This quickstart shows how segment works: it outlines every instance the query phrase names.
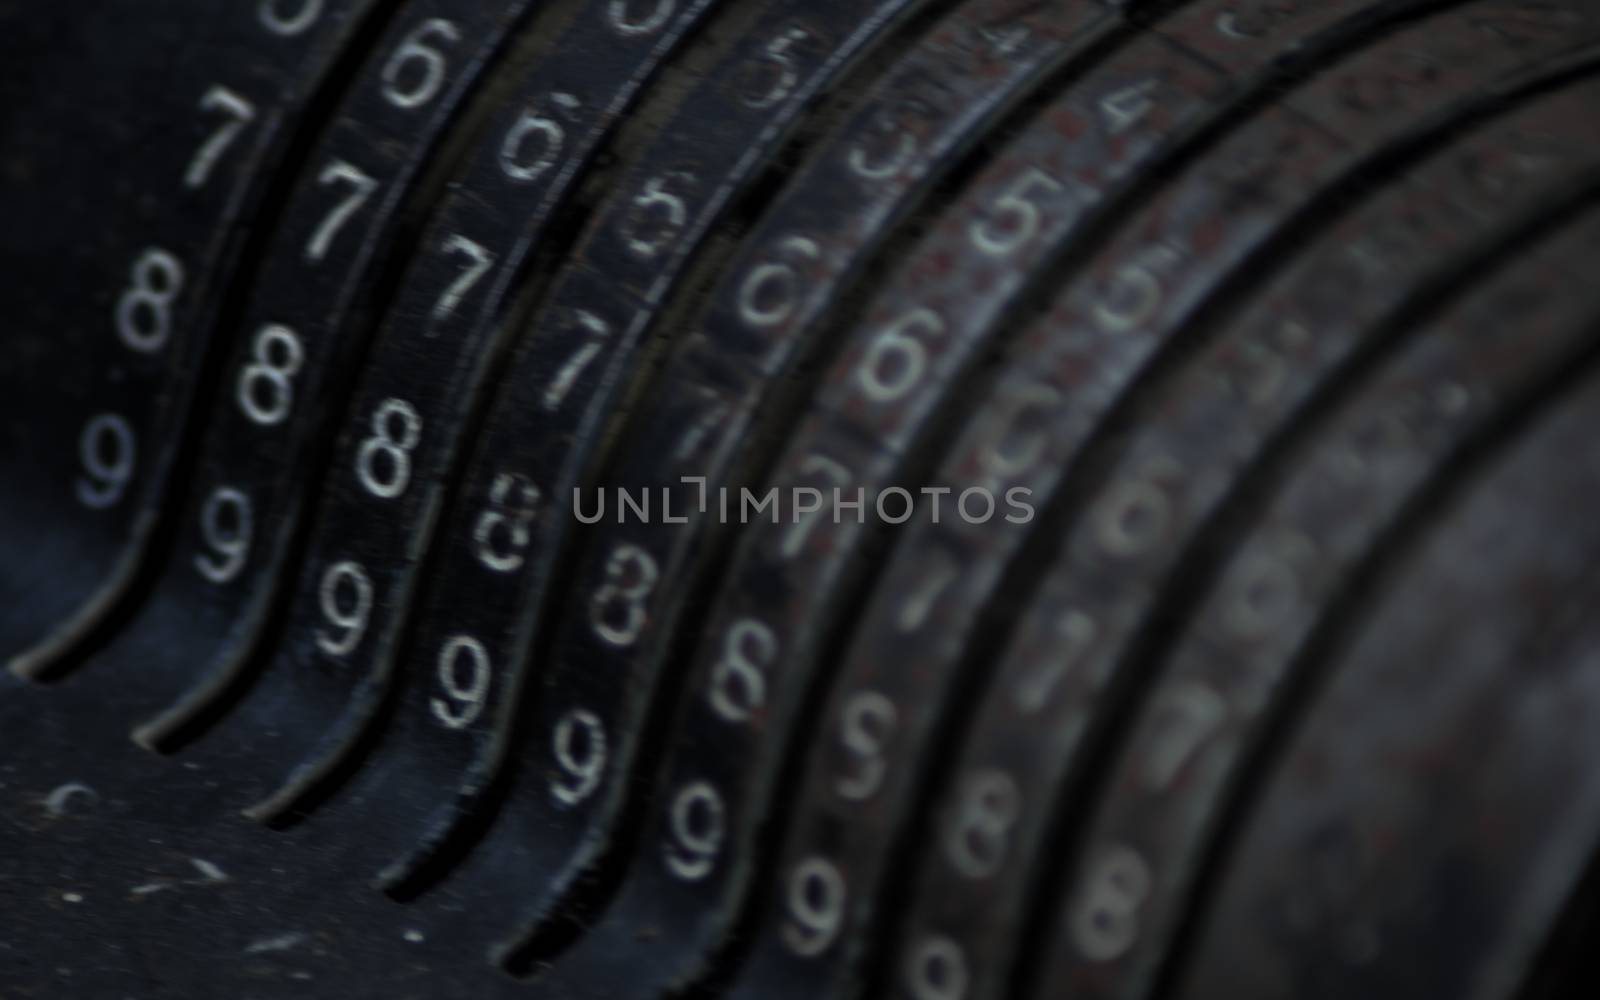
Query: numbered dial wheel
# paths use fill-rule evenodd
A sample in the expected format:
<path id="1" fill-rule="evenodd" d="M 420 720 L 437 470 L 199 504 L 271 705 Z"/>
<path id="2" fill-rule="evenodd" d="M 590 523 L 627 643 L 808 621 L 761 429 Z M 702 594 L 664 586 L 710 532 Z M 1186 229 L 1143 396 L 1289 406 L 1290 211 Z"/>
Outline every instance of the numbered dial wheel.
<path id="1" fill-rule="evenodd" d="M 1599 993 L 1600 873 L 1600 443 L 1600 9 L 1588 0 L 132 0 L 31 5 L 0 3 L 0 662 L 0 997 L 251 997 L 891 1000 L 1587 1000 Z"/>

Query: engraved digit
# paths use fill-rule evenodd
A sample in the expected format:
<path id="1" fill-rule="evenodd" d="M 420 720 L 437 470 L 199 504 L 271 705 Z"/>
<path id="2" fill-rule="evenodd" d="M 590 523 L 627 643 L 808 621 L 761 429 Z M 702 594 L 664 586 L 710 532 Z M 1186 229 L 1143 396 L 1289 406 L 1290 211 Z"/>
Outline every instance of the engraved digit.
<path id="1" fill-rule="evenodd" d="M 219 487 L 208 498 L 201 511 L 200 522 L 203 543 L 210 551 L 197 554 L 194 558 L 194 566 L 204 578 L 215 584 L 224 584 L 236 578 L 246 563 L 248 551 L 253 535 L 253 510 L 249 499 L 239 490 L 229 487 Z"/>
<path id="2" fill-rule="evenodd" d="M 647 620 L 645 603 L 652 593 L 659 578 L 659 568 L 652 555 L 637 546 L 624 543 L 618 545 L 607 561 L 605 582 L 594 592 L 589 603 L 590 619 L 598 637 L 609 645 L 625 648 L 636 642 Z M 620 611 L 620 622 L 616 620 Z"/>
<path id="3" fill-rule="evenodd" d="M 224 117 L 223 121 L 196 153 L 184 174 L 184 185 L 192 190 L 205 186 L 217 163 L 245 128 L 255 120 L 256 112 L 254 105 L 228 88 L 220 85 L 212 85 L 203 96 L 199 104 L 200 110 L 208 112 L 220 112 Z"/>
<path id="4" fill-rule="evenodd" d="M 445 697 L 434 697 L 429 701 L 432 714 L 446 727 L 453 730 L 465 729 L 480 716 L 485 706 L 491 681 L 491 666 L 487 650 L 479 639 L 464 634 L 448 639 L 441 648 L 436 665 L 437 680 L 443 689 Z M 467 669 L 463 677 L 463 658 Z"/>
<path id="5" fill-rule="evenodd" d="M 1151 874 L 1146 863 L 1135 851 L 1123 846 L 1115 846 L 1100 853 L 1088 870 L 1083 886 L 1073 904 L 1070 916 L 1072 939 L 1081 953 L 1092 961 L 1109 961 L 1122 955 L 1136 942 L 1139 930 L 1138 913 L 1152 888 Z"/>
<path id="6" fill-rule="evenodd" d="M 1121 89 L 1102 98 L 1100 106 L 1109 135 L 1119 135 L 1135 126 L 1150 114 L 1156 105 L 1152 95 L 1159 89 L 1159 80 L 1151 79 Z"/>
<path id="7" fill-rule="evenodd" d="M 970 879 L 982 879 L 991 876 L 1003 865 L 1009 845 L 1010 832 L 1019 818 L 1022 803 L 1020 791 L 1009 774 L 996 770 L 985 770 L 968 775 L 963 784 L 958 807 L 947 816 L 943 838 L 947 859 L 957 872 Z"/>
<path id="8" fill-rule="evenodd" d="M 686 881 L 697 881 L 704 878 L 711 872 L 725 832 L 725 807 L 721 798 L 712 786 L 704 781 L 696 781 L 682 788 L 675 796 L 670 807 L 670 836 L 663 846 L 666 866 L 672 874 Z"/>
<path id="9" fill-rule="evenodd" d="M 781 935 L 786 945 L 797 954 L 806 957 L 815 957 L 826 951 L 842 929 L 847 900 L 847 886 L 843 875 L 834 864 L 821 857 L 809 857 L 794 867 L 788 881 L 787 904 L 788 916 L 781 928 Z"/>
<path id="10" fill-rule="evenodd" d="M 1064 189 L 1062 184 L 1038 168 L 1030 168 L 1009 185 L 988 210 L 984 218 L 976 220 L 969 227 L 969 238 L 979 251 L 989 256 L 1002 257 L 1010 255 L 1034 239 L 1042 227 L 1043 215 L 1035 199 L 1041 196 L 1060 194 Z"/>
<path id="11" fill-rule="evenodd" d="M 669 184 L 693 185 L 695 178 L 684 171 L 674 171 L 648 180 L 640 193 L 633 198 L 630 209 L 622 223 L 622 235 L 625 246 L 633 253 L 645 259 L 653 259 L 676 238 L 688 222 L 688 206 L 683 197 L 669 190 Z"/>
<path id="12" fill-rule="evenodd" d="M 271 33 L 284 37 L 293 37 L 301 34 L 315 24 L 322 14 L 323 0 L 299 0 L 297 7 L 283 0 L 259 0 L 258 15 L 261 23 Z M 292 13 L 282 13 L 285 6 L 291 6 Z"/>
<path id="13" fill-rule="evenodd" d="M 920 940 L 907 957 L 905 969 L 905 982 L 914 1000 L 962 1000 L 968 988 L 969 976 L 964 952 L 955 942 L 945 936 L 930 936 Z"/>
<path id="14" fill-rule="evenodd" d="M 531 106 L 526 108 L 516 122 L 508 131 L 501 145 L 499 160 L 502 171 L 513 180 L 525 183 L 534 181 L 555 165 L 563 151 L 566 135 L 564 127 L 550 116 L 536 112 Z M 570 113 L 581 106 L 577 98 L 564 92 L 550 95 L 552 103 Z M 532 153 L 528 146 L 538 140 L 532 147 Z"/>
<path id="15" fill-rule="evenodd" d="M 86 476 L 76 479 L 76 490 L 80 503 L 91 509 L 104 509 L 114 506 L 122 499 L 136 468 L 137 452 L 134 431 L 125 418 L 115 414 L 100 414 L 89 420 L 82 431 L 79 442 L 80 460 Z"/>
<path id="16" fill-rule="evenodd" d="M 780 325 L 790 319 L 800 301 L 800 273 L 795 265 L 769 260 L 752 268 L 740 286 L 738 305 L 740 319 L 749 326 L 762 329 Z M 790 235 L 779 242 L 778 252 L 811 262 L 820 258 L 820 247 L 812 239 Z"/>
<path id="17" fill-rule="evenodd" d="M 542 401 L 544 408 L 551 413 L 557 411 L 582 373 L 602 350 L 602 341 L 609 336 L 610 326 L 597 316 L 585 310 L 575 310 L 575 319 L 588 335 L 587 339 L 579 348 L 562 366 L 543 394 Z"/>
<path id="18" fill-rule="evenodd" d="M 598 787 L 603 776 L 607 758 L 607 744 L 605 730 L 598 716 L 588 710 L 574 709 L 562 716 L 552 733 L 553 747 L 557 763 L 563 773 L 549 778 L 551 793 L 560 804 L 569 807 L 575 806 L 591 796 Z"/>
<path id="19" fill-rule="evenodd" d="M 899 400 L 912 390 L 925 373 L 927 365 L 927 352 L 922 340 L 910 334 L 919 330 L 928 337 L 939 337 L 945 330 L 944 320 L 929 308 L 919 307 L 899 318 L 876 334 L 856 370 L 857 381 L 871 401 L 883 403 Z"/>
<path id="20" fill-rule="evenodd" d="M 657 0 L 654 8 L 642 16 L 633 13 L 633 0 L 611 0 L 608 10 L 610 23 L 618 32 L 626 36 L 636 36 L 652 34 L 662 29 L 675 11 L 677 0 Z"/>
<path id="21" fill-rule="evenodd" d="M 318 647 L 330 656 L 343 657 L 358 647 L 368 626 L 374 600 L 373 584 L 362 566 L 352 561 L 341 561 L 330 567 L 323 575 L 319 589 L 320 606 L 324 617 L 332 629 L 343 630 L 340 635 L 319 627 L 315 636 Z M 348 593 L 348 609 L 345 597 Z"/>
<path id="22" fill-rule="evenodd" d="M 725 635 L 722 654 L 712 671 L 709 701 L 714 711 L 726 721 L 737 723 L 745 721 L 765 705 L 766 693 L 765 670 L 769 668 L 777 650 L 777 639 L 771 628 L 760 621 L 746 618 L 736 621 Z"/>
<path id="23" fill-rule="evenodd" d="M 280 324 L 269 324 L 259 330 L 253 344 L 252 360 L 241 369 L 236 388 L 236 399 L 243 413 L 253 422 L 262 426 L 274 426 L 283 422 L 290 414 L 294 401 L 293 380 L 303 366 L 305 359 L 303 345 L 293 330 Z"/>
<path id="24" fill-rule="evenodd" d="M 164 347 L 171 333 L 173 306 L 184 285 L 185 271 L 180 261 L 171 252 L 152 246 L 142 252 L 130 269 L 130 283 L 119 298 L 115 316 L 118 335 L 125 346 L 141 353 L 152 353 Z"/>
<path id="25" fill-rule="evenodd" d="M 836 793 L 846 800 L 864 801 L 874 796 L 882 783 L 886 770 L 885 751 L 898 723 L 898 713 L 892 701 L 883 694 L 873 691 L 862 691 L 852 695 L 843 705 L 840 722 L 840 741 L 856 765 L 856 773 L 837 778 L 834 785 Z"/>
<path id="26" fill-rule="evenodd" d="M 475 551 L 480 562 L 492 572 L 509 573 L 520 569 L 524 562 L 524 551 L 531 541 L 531 526 L 537 513 L 541 496 L 539 488 L 525 476 L 513 473 L 499 473 L 491 487 L 490 506 L 479 516 L 473 531 Z"/>
<path id="27" fill-rule="evenodd" d="M 335 238 L 344 226 L 377 190 L 378 182 L 354 166 L 344 161 L 334 161 L 326 166 L 319 175 L 318 184 L 323 187 L 342 185 L 350 187 L 349 193 L 332 208 L 309 240 L 304 255 L 307 262 L 318 263 L 325 259 Z"/>
<path id="28" fill-rule="evenodd" d="M 362 442 L 357 454 L 357 472 L 360 483 L 371 494 L 382 499 L 393 499 L 403 494 L 409 483 L 411 472 L 411 453 L 419 444 L 424 425 L 421 416 L 411 403 L 395 398 L 388 398 L 378 406 L 371 419 L 371 435 Z"/>
<path id="29" fill-rule="evenodd" d="M 482 245 L 459 234 L 453 234 L 444 243 L 442 249 L 446 255 L 458 254 L 466 258 L 466 263 L 458 277 L 450 284 L 434 306 L 432 313 L 435 320 L 441 320 L 454 313 L 464 298 L 493 267 L 496 260 Z"/>
<path id="30" fill-rule="evenodd" d="M 382 69 L 383 95 L 392 105 L 403 110 L 413 110 L 433 100 L 445 84 L 448 68 L 446 58 L 439 48 L 426 44 L 430 37 L 437 43 L 452 44 L 460 41 L 460 30 L 451 22 L 441 18 L 431 18 L 407 35 Z M 411 87 L 402 86 L 402 77 L 416 78 Z M 409 67 L 417 67 L 413 73 Z"/>

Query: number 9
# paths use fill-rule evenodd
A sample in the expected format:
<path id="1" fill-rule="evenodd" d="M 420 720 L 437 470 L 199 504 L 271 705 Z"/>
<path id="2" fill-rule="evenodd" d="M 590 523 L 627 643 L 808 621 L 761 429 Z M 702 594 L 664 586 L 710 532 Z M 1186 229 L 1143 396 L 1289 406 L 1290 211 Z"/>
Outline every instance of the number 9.
<path id="1" fill-rule="evenodd" d="M 342 561 L 330 567 L 323 576 L 319 590 L 320 605 L 324 617 L 331 625 L 344 631 L 343 636 L 335 637 L 319 627 L 317 634 L 317 646 L 331 656 L 342 657 L 354 650 L 360 644 L 368 624 L 374 597 L 373 586 L 367 574 L 359 564 L 352 561 Z M 347 612 L 341 605 L 341 595 L 346 585 L 353 596 L 353 604 Z"/>
<path id="2" fill-rule="evenodd" d="M 788 907 L 790 920 L 782 926 L 782 935 L 786 944 L 799 955 L 809 957 L 820 955 L 832 944 L 841 929 L 847 896 L 846 882 L 836 865 L 820 857 L 810 857 L 794 868 L 788 882 Z"/>
<path id="3" fill-rule="evenodd" d="M 80 456 L 87 478 L 79 478 L 76 483 L 78 499 L 87 507 L 94 509 L 107 509 L 120 501 L 133 474 L 136 461 L 136 448 L 133 430 L 125 418 L 114 414 L 102 414 L 91 419 L 85 426 L 80 439 Z"/>
<path id="4" fill-rule="evenodd" d="M 725 805 L 716 790 L 706 781 L 696 781 L 684 787 L 675 797 L 670 808 L 671 839 L 663 846 L 667 867 L 676 876 L 686 881 L 698 881 L 711 872 L 725 832 Z"/>
<path id="5" fill-rule="evenodd" d="M 553 749 L 558 765 L 570 780 L 554 776 L 550 778 L 551 793 L 564 806 L 575 806 L 593 794 L 603 776 L 607 757 L 606 735 L 601 721 L 594 713 L 584 709 L 573 709 L 561 718 L 553 732 Z"/>
<path id="6" fill-rule="evenodd" d="M 441 649 L 436 668 L 438 679 L 450 701 L 437 697 L 431 699 L 430 706 L 433 713 L 447 728 L 458 730 L 465 728 L 480 716 L 485 706 L 491 678 L 488 652 L 481 641 L 470 636 L 460 635 L 449 639 Z M 466 683 L 462 683 L 460 664 L 463 652 L 470 663 L 470 671 Z"/>
<path id="7" fill-rule="evenodd" d="M 234 579 L 245 565 L 253 533 L 253 513 L 250 501 L 241 491 L 231 487 L 220 487 L 211 494 L 201 511 L 200 522 L 203 541 L 210 552 L 196 554 L 194 563 L 199 573 L 214 584 L 222 584 Z"/>

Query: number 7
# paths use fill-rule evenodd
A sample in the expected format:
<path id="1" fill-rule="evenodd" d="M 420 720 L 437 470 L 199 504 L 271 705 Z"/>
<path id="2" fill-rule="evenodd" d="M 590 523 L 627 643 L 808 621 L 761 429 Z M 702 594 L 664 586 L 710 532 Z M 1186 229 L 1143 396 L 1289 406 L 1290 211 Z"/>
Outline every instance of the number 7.
<path id="1" fill-rule="evenodd" d="M 308 262 L 321 262 L 326 256 L 334 239 L 345 224 L 359 210 L 378 188 L 378 182 L 346 161 L 333 161 L 318 176 L 318 185 L 326 187 L 342 182 L 350 186 L 351 192 L 332 209 L 312 236 L 306 247 L 305 257 Z"/>
<path id="2" fill-rule="evenodd" d="M 441 320 L 454 313 L 463 299 L 494 265 L 495 259 L 483 246 L 459 234 L 454 234 L 445 241 L 442 248 L 445 254 L 458 254 L 467 258 L 467 265 L 456 279 L 452 281 L 435 305 L 432 313 L 434 320 Z"/>
<path id="3" fill-rule="evenodd" d="M 190 189 L 199 189 L 206 184 L 214 167 L 244 128 L 256 119 L 255 107 L 248 101 L 224 86 L 214 84 L 204 95 L 199 103 L 200 110 L 208 112 L 215 111 L 222 113 L 227 117 L 197 151 L 184 175 L 184 185 Z"/>

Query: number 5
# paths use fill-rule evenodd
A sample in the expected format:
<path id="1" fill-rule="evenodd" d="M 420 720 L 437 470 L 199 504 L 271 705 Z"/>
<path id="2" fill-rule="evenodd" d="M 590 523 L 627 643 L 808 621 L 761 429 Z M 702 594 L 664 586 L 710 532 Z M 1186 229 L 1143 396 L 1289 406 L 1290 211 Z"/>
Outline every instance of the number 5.
<path id="1" fill-rule="evenodd" d="M 991 207 L 987 218 L 975 221 L 969 231 L 971 241 L 978 250 L 989 256 L 1003 257 L 1012 254 L 1038 235 L 1042 222 L 1041 209 L 1031 198 L 1043 194 L 1055 195 L 1063 192 L 1063 184 L 1036 168 L 1030 168 L 1012 183 Z"/>

